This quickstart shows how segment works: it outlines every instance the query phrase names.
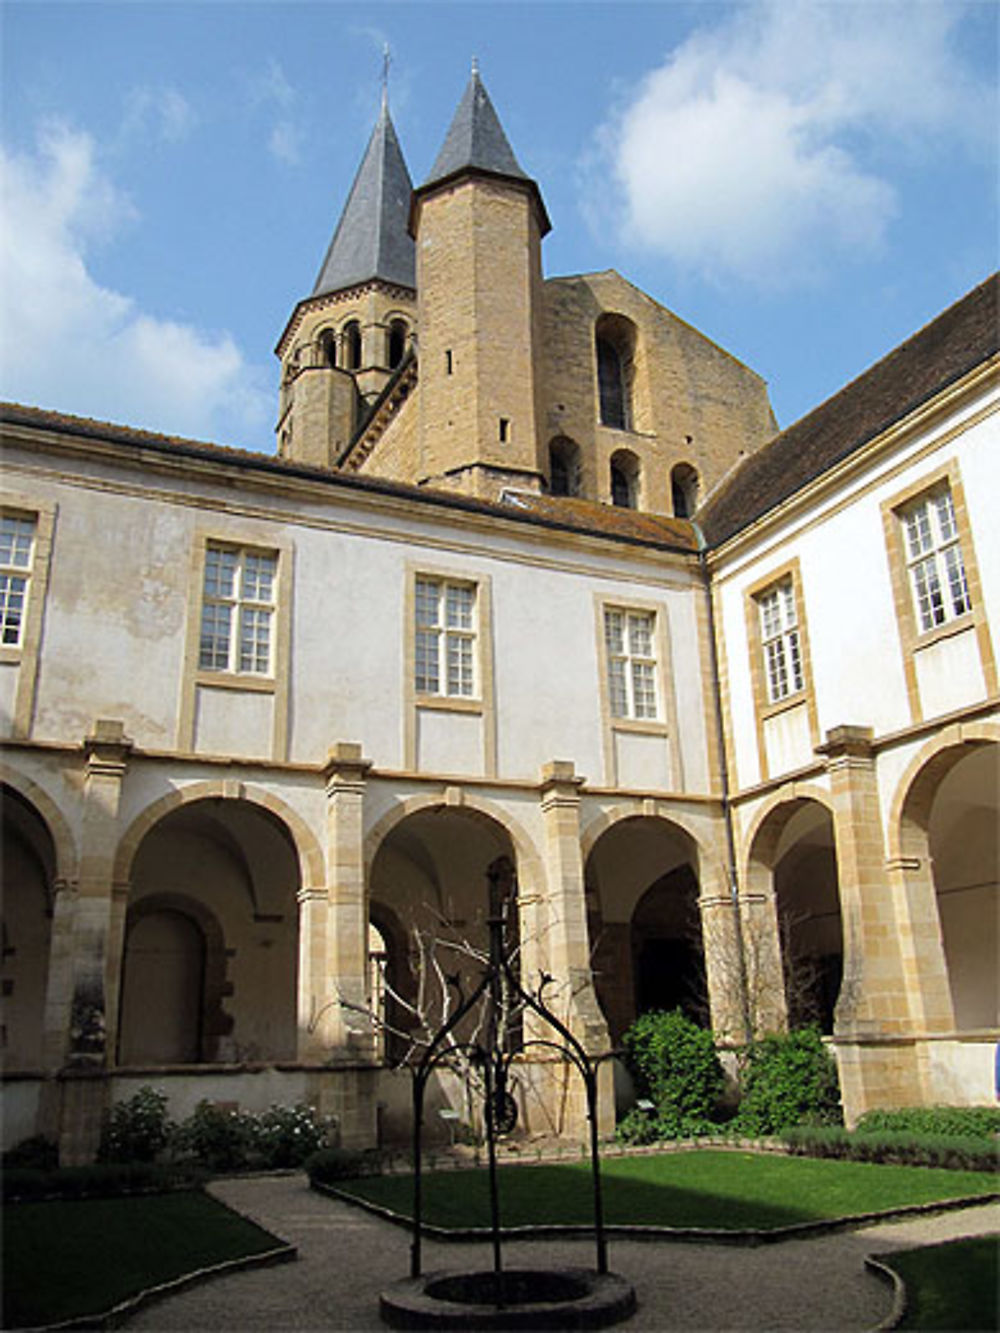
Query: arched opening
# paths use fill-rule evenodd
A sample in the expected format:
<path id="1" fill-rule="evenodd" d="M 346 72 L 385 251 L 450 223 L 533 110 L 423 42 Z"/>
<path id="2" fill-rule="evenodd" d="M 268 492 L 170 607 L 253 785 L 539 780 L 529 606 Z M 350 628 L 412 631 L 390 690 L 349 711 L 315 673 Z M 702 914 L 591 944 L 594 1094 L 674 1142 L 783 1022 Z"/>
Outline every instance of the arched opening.
<path id="1" fill-rule="evenodd" d="M 155 1063 L 160 1064 L 196 1063 L 204 1059 L 202 1035 L 205 988 L 206 937 L 194 916 L 176 907 L 152 907 L 134 912 L 127 926 L 122 979 L 121 1020 L 119 1031 L 119 1062 L 125 1064 Z"/>
<path id="2" fill-rule="evenodd" d="M 0 785 L 0 882 L 3 886 L 2 904 L 2 952 L 0 956 L 0 1050 L 5 1071 L 36 1069 L 43 1064 L 45 999 L 48 979 L 56 857 L 54 841 L 46 823 L 34 806 L 11 787 Z"/>
<path id="3" fill-rule="evenodd" d="M 602 425 L 623 430 L 632 430 L 632 386 L 634 362 L 635 326 L 622 316 L 605 315 L 598 320 L 595 331 L 595 345 L 598 387 L 599 419 Z"/>
<path id="4" fill-rule="evenodd" d="M 676 825 L 659 818 L 637 816 L 616 823 L 599 837 L 586 861 L 585 876 L 592 961 L 598 998 L 608 1023 L 612 1041 L 616 1043 L 639 1014 L 654 1009 L 678 1007 L 707 1026 L 709 1015 L 699 906 L 698 852 L 691 838 Z"/>
<path id="5" fill-rule="evenodd" d="M 319 343 L 321 364 L 335 369 L 337 365 L 337 341 L 334 332 L 327 328 L 320 334 Z"/>
<path id="6" fill-rule="evenodd" d="M 1000 889 L 997 882 L 1000 877 L 1000 746 L 985 744 L 963 746 L 935 787 L 928 822 L 928 840 L 944 955 L 957 1029 L 964 1032 L 1000 1026 L 1000 991 L 997 984 L 997 960 L 1000 955 Z"/>
<path id="7" fill-rule="evenodd" d="M 843 938 L 833 824 L 829 811 L 816 800 L 802 799 L 782 804 L 770 814 L 757 834 L 751 854 L 751 875 L 763 891 L 773 890 L 787 1021 L 790 1028 L 816 1023 L 825 1034 L 833 1034 L 835 1009 L 843 976 Z M 770 923 L 764 915 L 750 916 L 743 929 L 751 1005 L 758 1018 L 774 1009 L 769 990 L 774 983 L 770 965 L 771 949 Z"/>
<path id="8" fill-rule="evenodd" d="M 395 319 L 390 322 L 388 333 L 388 368 L 393 369 L 399 366 L 403 359 L 406 349 L 408 329 L 406 322 L 400 319 Z"/>
<path id="9" fill-rule="evenodd" d="M 362 339 L 360 323 L 356 320 L 350 320 L 345 324 L 342 335 L 343 345 L 344 368 L 348 370 L 357 370 L 361 368 L 362 360 Z"/>
<path id="10" fill-rule="evenodd" d="M 636 455 L 628 450 L 618 450 L 612 456 L 610 463 L 610 484 L 612 504 L 616 506 L 634 509 L 639 508 L 640 482 L 640 464 Z"/>
<path id="11" fill-rule="evenodd" d="M 298 853 L 288 828 L 277 816 L 250 801 L 209 797 L 179 807 L 164 816 L 144 835 L 133 860 L 119 1023 L 121 1060 L 129 1062 L 154 1060 L 167 1043 L 168 1022 L 153 1015 L 142 981 L 129 978 L 157 970 L 164 993 L 176 997 L 181 976 L 187 989 L 192 988 L 199 954 L 195 932 L 201 932 L 202 982 L 198 1019 L 177 1017 L 170 1028 L 173 1052 L 195 1050 L 193 1031 L 198 1032 L 196 1062 L 293 1059 L 297 1052 L 298 896 L 300 877 Z"/>
<path id="12" fill-rule="evenodd" d="M 699 492 L 699 478 L 696 469 L 688 463 L 680 463 L 673 468 L 671 474 L 671 491 L 674 517 L 686 519 L 692 517 L 697 507 Z"/>
<path id="13" fill-rule="evenodd" d="M 572 497 L 581 495 L 581 476 L 580 453 L 578 446 L 569 438 L 561 436 L 551 440 L 549 447 L 550 478 L 549 489 L 551 495 Z"/>

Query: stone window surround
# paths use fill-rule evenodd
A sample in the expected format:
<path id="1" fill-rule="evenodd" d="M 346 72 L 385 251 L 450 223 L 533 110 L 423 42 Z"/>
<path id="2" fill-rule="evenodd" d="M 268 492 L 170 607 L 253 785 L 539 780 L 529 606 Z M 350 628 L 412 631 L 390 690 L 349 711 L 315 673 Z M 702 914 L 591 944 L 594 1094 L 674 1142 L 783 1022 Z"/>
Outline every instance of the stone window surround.
<path id="1" fill-rule="evenodd" d="M 7 664 L 18 669 L 11 724 L 11 736 L 20 739 L 30 737 L 33 723 L 43 621 L 49 581 L 57 507 L 54 503 L 37 501 L 21 493 L 4 490 L 2 509 L 5 514 L 35 521 L 35 530 L 26 611 L 23 621 L 20 644 L 0 646 L 0 665 Z"/>

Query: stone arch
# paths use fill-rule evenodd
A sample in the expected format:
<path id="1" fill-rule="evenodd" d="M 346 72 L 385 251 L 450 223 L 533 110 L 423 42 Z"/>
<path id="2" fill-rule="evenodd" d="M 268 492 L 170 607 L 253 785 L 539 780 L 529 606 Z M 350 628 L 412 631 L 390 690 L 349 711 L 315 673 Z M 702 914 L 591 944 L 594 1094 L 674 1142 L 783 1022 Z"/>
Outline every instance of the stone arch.
<path id="1" fill-rule="evenodd" d="M 580 496 L 582 487 L 581 472 L 581 453 L 577 443 L 568 436 L 560 435 L 552 438 L 549 444 L 549 494 L 570 497 Z"/>
<path id="2" fill-rule="evenodd" d="M 386 347 L 386 365 L 391 370 L 398 368 L 406 354 L 410 330 L 409 321 L 400 314 L 391 314 L 387 322 L 385 339 Z"/>
<path id="3" fill-rule="evenodd" d="M 703 833 L 685 811 L 666 810 L 655 804 L 651 806 L 639 799 L 616 805 L 613 809 L 601 812 L 587 823 L 581 832 L 581 858 L 585 863 L 599 838 L 612 827 L 627 820 L 646 817 L 660 819 L 675 826 L 690 838 L 698 853 L 700 877 L 703 885 L 715 885 L 725 881 L 725 868 L 705 843 Z"/>
<path id="4" fill-rule="evenodd" d="M 835 813 L 829 793 L 815 784 L 790 784 L 777 792 L 758 810 L 745 838 L 741 906 L 741 929 L 749 1005 L 758 1029 L 771 1030 L 816 1021 L 826 1033 L 833 1033 L 835 1009 L 844 971 L 844 941 L 835 840 Z"/>
<path id="5" fill-rule="evenodd" d="M 999 944 L 996 931 L 1000 885 L 998 881 L 1000 806 L 997 790 L 1000 748 L 1000 729 L 993 723 L 951 726 L 923 746 L 908 765 L 895 790 L 888 823 L 889 873 L 895 888 L 900 920 L 900 945 L 909 982 L 907 989 L 913 1019 L 929 1030 L 965 1032 L 996 1027 L 1000 1018 L 996 1004 L 995 962 Z"/>
<path id="6" fill-rule="evenodd" d="M 691 463 L 681 462 L 672 467 L 670 479 L 673 513 L 676 518 L 691 518 L 699 503 L 700 481 L 698 471 Z"/>
<path id="7" fill-rule="evenodd" d="M 34 781 L 5 764 L 0 764 L 0 785 L 6 785 L 35 809 L 46 826 L 55 850 L 55 878 L 57 882 L 65 882 L 75 878 L 78 865 L 76 842 L 68 821 L 52 797 Z"/>
<path id="8" fill-rule="evenodd" d="M 285 825 L 297 853 L 300 869 L 302 890 L 324 887 L 326 882 L 325 858 L 319 843 L 308 824 L 293 808 L 272 793 L 252 785 L 219 779 L 193 783 L 173 791 L 155 801 L 134 818 L 120 839 L 115 859 L 114 876 L 115 883 L 127 883 L 136 853 L 145 836 L 166 815 L 188 804 L 212 798 L 241 800 L 267 810 Z"/>
<path id="9" fill-rule="evenodd" d="M 603 313 L 596 322 L 594 338 L 598 393 L 598 418 L 602 425 L 621 430 L 633 430 L 633 391 L 637 330 L 635 324 L 625 316 L 614 313 Z"/>
<path id="10" fill-rule="evenodd" d="M 472 794 L 462 792 L 462 801 L 453 804 L 443 795 L 421 795 L 405 798 L 385 814 L 369 829 L 364 841 L 364 854 L 366 881 L 370 883 L 372 866 L 378 850 L 392 830 L 413 814 L 444 808 L 483 818 L 500 827 L 510 838 L 516 854 L 519 883 L 533 893 L 540 892 L 544 884 L 544 867 L 533 841 L 519 821 L 493 802 Z"/>
<path id="11" fill-rule="evenodd" d="M 362 368 L 363 358 L 363 346 L 362 331 L 360 321 L 355 317 L 351 317 L 343 325 L 341 331 L 341 360 L 344 368 L 350 371 L 355 371 Z"/>
<path id="12" fill-rule="evenodd" d="M 612 454 L 609 464 L 609 484 L 612 504 L 617 507 L 636 509 L 640 507 L 642 480 L 642 471 L 640 459 L 631 449 L 618 449 Z"/>

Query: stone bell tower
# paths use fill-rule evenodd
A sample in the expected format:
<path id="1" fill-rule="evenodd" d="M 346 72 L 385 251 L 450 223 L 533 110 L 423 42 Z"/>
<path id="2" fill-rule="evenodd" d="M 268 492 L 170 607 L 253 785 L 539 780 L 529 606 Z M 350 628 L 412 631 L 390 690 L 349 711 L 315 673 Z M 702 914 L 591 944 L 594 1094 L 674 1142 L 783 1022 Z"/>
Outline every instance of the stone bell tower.
<path id="1" fill-rule="evenodd" d="M 541 239 L 551 228 L 538 186 L 519 166 L 475 66 L 470 80 L 429 176 L 413 195 L 409 226 L 415 241 L 420 340 L 418 456 L 415 480 L 493 498 L 506 486 L 541 490 L 539 385 L 536 372 L 541 316 Z"/>
<path id="2" fill-rule="evenodd" d="M 407 230 L 412 184 L 383 92 L 381 110 L 311 295 L 298 304 L 276 348 L 282 367 L 279 418 L 277 428 L 279 456 L 300 462 L 335 467 L 373 402 L 407 357 L 412 356 L 416 308 L 415 245 Z"/>

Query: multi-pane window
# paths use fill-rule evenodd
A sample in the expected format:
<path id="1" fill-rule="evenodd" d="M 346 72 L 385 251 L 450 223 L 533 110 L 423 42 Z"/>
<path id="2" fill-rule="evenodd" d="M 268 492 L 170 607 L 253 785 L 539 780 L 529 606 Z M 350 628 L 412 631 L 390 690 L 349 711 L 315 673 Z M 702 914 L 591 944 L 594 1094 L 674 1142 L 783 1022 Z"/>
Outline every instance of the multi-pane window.
<path id="1" fill-rule="evenodd" d="M 476 692 L 476 587 L 472 584 L 422 576 L 415 581 L 415 688 L 418 693 L 460 698 L 473 698 Z"/>
<path id="2" fill-rule="evenodd" d="M 950 489 L 945 488 L 924 496 L 899 512 L 903 528 L 910 584 L 920 631 L 926 631 L 972 610 Z"/>
<path id="3" fill-rule="evenodd" d="M 760 621 L 760 634 L 768 702 L 777 703 L 803 689 L 804 681 L 800 635 L 793 582 L 786 578 L 757 598 Z"/>
<path id="4" fill-rule="evenodd" d="M 29 587 L 34 551 L 36 524 L 33 518 L 5 514 L 0 517 L 0 647 L 18 647 L 22 645 Z"/>
<path id="5" fill-rule="evenodd" d="M 604 627 L 610 711 L 613 718 L 656 719 L 658 714 L 657 699 L 655 641 L 655 618 L 653 613 L 614 608 L 604 608 Z"/>
<path id="6" fill-rule="evenodd" d="M 210 544 L 206 551 L 199 653 L 199 665 L 201 669 L 266 675 L 272 672 L 272 646 L 276 591 L 277 557 L 274 553 Z"/>

